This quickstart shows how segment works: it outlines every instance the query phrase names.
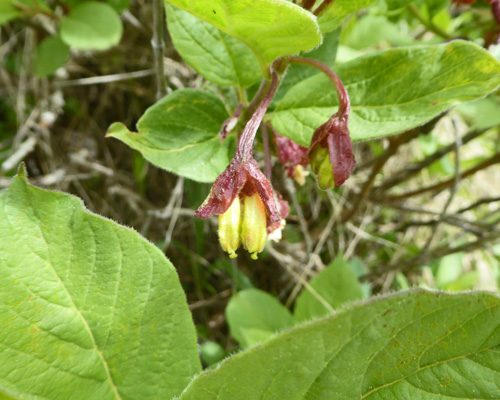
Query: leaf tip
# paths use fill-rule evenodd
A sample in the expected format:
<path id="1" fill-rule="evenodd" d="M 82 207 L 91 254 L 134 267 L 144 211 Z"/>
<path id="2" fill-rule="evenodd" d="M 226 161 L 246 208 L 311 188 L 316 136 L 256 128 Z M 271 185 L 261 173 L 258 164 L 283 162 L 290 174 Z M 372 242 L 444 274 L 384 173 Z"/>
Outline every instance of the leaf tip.
<path id="1" fill-rule="evenodd" d="M 26 165 L 23 161 L 19 165 L 17 172 L 16 178 L 18 178 L 27 183 L 28 183 L 28 175 Z"/>
<path id="2" fill-rule="evenodd" d="M 110 125 L 105 135 L 106 138 L 110 137 L 114 137 L 117 138 L 123 135 L 125 135 L 131 133 L 130 131 L 123 123 L 119 122 L 115 122 Z"/>

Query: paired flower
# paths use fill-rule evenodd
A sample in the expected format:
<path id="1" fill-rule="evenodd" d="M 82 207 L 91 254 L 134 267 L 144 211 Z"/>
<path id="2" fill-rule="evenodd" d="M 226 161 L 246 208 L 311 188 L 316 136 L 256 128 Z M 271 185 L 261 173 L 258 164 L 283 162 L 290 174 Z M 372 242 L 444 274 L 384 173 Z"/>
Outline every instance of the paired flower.
<path id="1" fill-rule="evenodd" d="M 196 212 L 195 216 L 203 218 L 219 215 L 219 236 L 222 247 L 232 258 L 236 257 L 236 251 L 241 243 L 252 254 L 252 258 L 256 259 L 259 252 L 263 249 L 268 234 L 280 228 L 281 215 L 279 206 L 275 199 L 271 184 L 259 168 L 256 161 L 252 158 L 244 160 L 237 154 L 226 169 L 216 180 L 207 199 Z"/>
<path id="2" fill-rule="evenodd" d="M 203 218 L 219 215 L 219 237 L 222 248 L 233 258 L 237 256 L 236 251 L 241 245 L 249 251 L 253 260 L 261 252 L 269 235 L 274 241 L 280 238 L 285 219 L 289 211 L 288 204 L 273 190 L 270 182 L 260 170 L 252 154 L 253 144 L 257 130 L 278 87 L 278 75 L 274 70 L 268 91 L 246 125 L 240 137 L 235 156 L 226 169 L 216 180 L 207 198 L 194 215 Z M 275 133 L 275 142 L 279 157 L 287 170 L 288 175 L 303 183 L 305 174 L 303 168 L 309 164 L 318 177 L 318 184 L 322 190 L 340 186 L 349 176 L 355 164 L 348 127 L 350 104 L 347 93 L 339 78 L 325 65 L 316 61 L 291 56 L 289 60 L 296 63 L 310 65 L 323 70 L 335 85 L 339 98 L 339 109 L 327 122 L 315 130 L 309 149 L 301 146 L 286 138 Z M 220 133 L 221 141 L 225 138 L 226 134 L 233 128 L 241 111 L 241 105 L 233 116 L 226 121 Z"/>

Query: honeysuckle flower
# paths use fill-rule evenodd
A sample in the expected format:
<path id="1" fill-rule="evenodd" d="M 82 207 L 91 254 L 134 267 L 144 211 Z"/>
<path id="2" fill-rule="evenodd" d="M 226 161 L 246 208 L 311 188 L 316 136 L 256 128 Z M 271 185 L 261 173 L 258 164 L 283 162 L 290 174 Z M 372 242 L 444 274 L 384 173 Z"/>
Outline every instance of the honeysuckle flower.
<path id="1" fill-rule="evenodd" d="M 281 219 L 280 209 L 277 202 L 270 182 L 260 170 L 252 154 L 253 141 L 257 130 L 269 104 L 278 86 L 278 75 L 273 71 L 271 84 L 268 92 L 247 124 L 241 135 L 234 158 L 227 167 L 215 181 L 207 198 L 195 213 L 196 217 L 208 218 L 214 215 L 219 215 L 219 238 L 223 249 L 229 253 L 231 257 L 237 257 L 235 252 L 241 243 L 252 254 L 252 258 L 257 258 L 257 254 L 263 249 L 268 234 L 279 228 Z"/>
<path id="2" fill-rule="evenodd" d="M 294 63 L 312 66 L 319 69 L 326 74 L 336 88 L 339 99 L 339 107 L 336 113 L 325 123 L 317 128 L 314 133 L 307 154 L 307 158 L 312 170 L 317 176 L 319 187 L 324 190 L 342 185 L 350 175 L 355 165 L 355 161 L 352 150 L 352 143 L 349 135 L 348 122 L 350 110 L 350 102 L 348 94 L 340 78 L 327 66 L 319 61 L 305 58 L 291 56 L 290 61 Z"/>
<path id="3" fill-rule="evenodd" d="M 305 171 L 303 166 L 307 165 L 307 158 L 305 157 L 308 151 L 308 148 L 300 145 L 288 138 L 280 135 L 273 129 L 274 135 L 274 141 L 279 159 L 284 166 L 288 177 L 292 178 L 300 185 L 304 185 L 306 176 L 309 174 Z"/>
<path id="4" fill-rule="evenodd" d="M 355 164 L 355 160 L 352 150 L 352 145 L 347 124 L 348 118 L 348 113 L 341 116 L 335 114 L 324 124 L 317 128 L 313 135 L 310 147 L 308 151 L 308 157 L 312 171 L 316 174 L 320 188 L 324 190 L 342 185 L 350 175 Z"/>

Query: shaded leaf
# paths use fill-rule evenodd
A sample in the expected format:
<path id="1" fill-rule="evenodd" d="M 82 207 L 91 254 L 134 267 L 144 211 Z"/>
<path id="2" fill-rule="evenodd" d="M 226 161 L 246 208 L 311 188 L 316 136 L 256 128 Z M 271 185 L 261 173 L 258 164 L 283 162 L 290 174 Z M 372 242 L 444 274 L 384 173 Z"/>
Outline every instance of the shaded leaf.
<path id="1" fill-rule="evenodd" d="M 67 62 L 70 54 L 70 48 L 57 36 L 51 36 L 40 43 L 37 49 L 36 57 L 34 62 L 35 64 L 35 71 L 37 75 L 42 77 L 50 75 L 54 73 Z"/>
<path id="2" fill-rule="evenodd" d="M 228 137 L 221 145 L 218 133 L 220 128 L 228 115 L 221 100 L 214 95 L 200 90 L 190 89 L 174 91 L 146 110 L 137 125 L 138 133 L 131 132 L 121 123 L 115 123 L 109 128 L 107 136 L 117 138 L 139 152 L 149 161 L 159 167 L 199 182 L 213 182 L 226 167 L 234 154 L 235 146 L 234 137 Z"/>
<path id="3" fill-rule="evenodd" d="M 299 326 L 277 336 L 257 347 L 236 355 L 222 363 L 217 370 L 201 374 L 194 379 L 179 399 L 184 400 L 231 400 L 235 399 L 302 400 L 308 399 L 327 400 L 334 398 L 343 400 L 408 399 L 434 400 L 443 399 L 496 399 L 500 390 L 500 366 L 498 352 L 500 345 L 500 298 L 490 293 L 477 293 L 454 295 L 416 290 L 376 299 L 344 308 L 332 316 Z"/>
<path id="4" fill-rule="evenodd" d="M 27 183 L 23 168 L 8 189 L 0 193 L 0 391 L 24 398 L 71 400 L 105 399 L 168 399 L 180 393 L 193 376 L 200 370 L 194 326 L 175 270 L 159 249 L 139 236 L 136 232 L 86 211 L 79 199 L 66 194 L 38 189 Z"/>
<path id="5" fill-rule="evenodd" d="M 225 312 L 227 321 L 232 335 L 243 348 L 253 346 L 268 339 L 277 332 L 292 326 L 292 315 L 275 297 L 263 291 L 256 289 L 247 289 L 237 293 L 233 296 L 228 304 Z"/>
<path id="6" fill-rule="evenodd" d="M 348 262 L 340 255 L 308 283 L 316 292 L 320 296 L 335 310 L 346 303 L 363 298 L 363 290 L 355 274 L 350 267 Z M 297 299 L 294 310 L 294 319 L 295 323 L 325 316 L 330 314 L 330 310 L 315 296 L 305 287 Z"/>
<path id="7" fill-rule="evenodd" d="M 344 83 L 351 99 L 352 109 L 349 125 L 352 141 L 372 139 L 398 133 L 419 126 L 456 104 L 483 97 L 497 89 L 500 84 L 500 63 L 486 51 L 471 42 L 457 40 L 446 44 L 418 46 L 394 49 L 365 56 L 337 66 L 336 71 Z M 337 94 L 326 77 L 322 75 L 316 75 L 298 84 L 287 93 L 279 103 L 272 117 L 272 124 L 278 132 L 302 145 L 309 145 L 314 130 L 323 123 L 336 111 L 338 102 Z"/>
<path id="8" fill-rule="evenodd" d="M 117 44 L 120 40 L 123 28 L 119 17 L 116 11 L 109 4 L 92 1 L 87 1 L 77 5 L 60 22 L 60 35 L 63 41 L 68 45 L 81 50 L 105 50 Z"/>

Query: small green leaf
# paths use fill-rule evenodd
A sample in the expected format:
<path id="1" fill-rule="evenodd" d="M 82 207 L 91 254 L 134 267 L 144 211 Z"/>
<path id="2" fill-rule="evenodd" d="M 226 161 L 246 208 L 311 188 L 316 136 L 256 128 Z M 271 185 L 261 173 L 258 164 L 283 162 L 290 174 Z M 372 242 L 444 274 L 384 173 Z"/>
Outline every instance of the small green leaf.
<path id="1" fill-rule="evenodd" d="M 67 62 L 70 54 L 70 48 L 57 36 L 52 36 L 42 41 L 38 47 L 35 60 L 35 71 L 38 76 L 48 76 L 54 73 Z"/>
<path id="2" fill-rule="evenodd" d="M 229 163 L 234 154 L 235 144 L 234 136 L 229 136 L 221 145 L 218 133 L 228 114 L 221 100 L 214 95 L 200 90 L 187 89 L 176 91 L 162 99 L 148 109 L 138 122 L 138 133 L 130 132 L 122 123 L 115 123 L 109 128 L 107 136 L 117 138 L 139 152 L 149 161 L 155 165 L 177 174 L 199 182 L 213 182 Z"/>
<path id="3" fill-rule="evenodd" d="M 0 26 L 9 21 L 23 16 L 22 12 L 17 8 L 14 5 L 14 0 L 0 0 Z"/>
<path id="4" fill-rule="evenodd" d="M 246 289 L 233 296 L 227 306 L 226 311 L 226 317 L 231 333 L 242 348 L 253 346 L 270 338 L 277 332 L 290 327 L 293 324 L 291 312 L 283 306 L 275 297 L 263 291 L 256 289 Z"/>
<path id="5" fill-rule="evenodd" d="M 296 54 L 302 51 L 310 50 L 321 43 L 322 38 L 314 15 L 294 4 L 279 0 L 168 0 L 168 2 L 190 13 L 243 42 L 254 52 L 258 59 L 264 76 L 269 77 L 269 65 L 276 59 L 285 55 Z"/>
<path id="6" fill-rule="evenodd" d="M 25 171 L 22 167 L 8 189 L 0 193 L 0 391 L 24 398 L 61 400 L 116 399 L 169 399 L 179 394 L 200 369 L 194 326 L 176 271 L 160 250 L 132 230 L 86 211 L 80 200 L 67 194 L 39 189 L 28 184 Z"/>
<path id="7" fill-rule="evenodd" d="M 208 23 L 181 9 L 167 3 L 167 13 L 168 29 L 175 47 L 186 62 L 205 78 L 221 86 L 237 85 L 243 88 L 249 87 L 259 81 L 262 77 L 258 62 L 252 51 L 241 41 L 232 37 Z"/>
<path id="8" fill-rule="evenodd" d="M 198 375 L 181 395 L 180 400 L 232 400 L 236 399 L 255 400 L 259 399 L 280 400 L 326 400 L 337 399 L 348 400 L 417 399 L 421 400 L 458 399 L 497 399 L 500 392 L 500 367 L 498 353 L 500 346 L 500 297 L 490 293 L 474 293 L 454 295 L 417 290 L 379 298 L 344 308 L 332 316 L 301 325 L 277 336 L 259 346 L 229 358 L 215 370 Z"/>
<path id="9" fill-rule="evenodd" d="M 322 32 L 325 33 L 333 30 L 340 26 L 345 19 L 352 13 L 373 4 L 377 0 L 336 0 L 330 8 L 318 19 L 318 23 Z"/>
<path id="10" fill-rule="evenodd" d="M 457 40 L 449 43 L 437 45 L 426 45 L 394 49 L 361 57 L 338 66 L 336 71 L 346 87 L 351 100 L 352 110 L 349 122 L 349 127 L 353 141 L 366 140 L 398 133 L 419 126 L 456 104 L 483 97 L 497 89 L 500 84 L 500 63 L 486 51 L 473 43 Z M 305 146 L 309 145 L 314 130 L 328 119 L 337 110 L 338 98 L 332 85 L 324 75 L 318 74 L 298 84 L 289 91 L 278 104 L 272 118 L 273 127 L 281 134 Z"/>
<path id="11" fill-rule="evenodd" d="M 310 285 L 316 292 L 320 296 L 334 309 L 336 309 L 349 302 L 363 298 L 363 290 L 355 274 L 350 267 L 348 262 L 340 255 L 314 278 L 310 281 Z M 321 317 L 328 315 L 330 312 L 320 300 L 315 296 L 305 287 L 297 299 L 294 310 L 294 320 L 296 323 Z"/>
<path id="12" fill-rule="evenodd" d="M 120 40 L 123 28 L 119 17 L 116 11 L 108 4 L 92 1 L 88 1 L 79 4 L 72 9 L 70 13 L 63 18 L 60 23 L 60 34 L 63 41 L 68 45 L 81 50 L 105 50 L 117 44 Z"/>

